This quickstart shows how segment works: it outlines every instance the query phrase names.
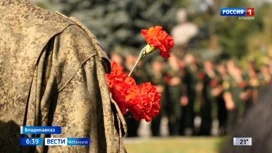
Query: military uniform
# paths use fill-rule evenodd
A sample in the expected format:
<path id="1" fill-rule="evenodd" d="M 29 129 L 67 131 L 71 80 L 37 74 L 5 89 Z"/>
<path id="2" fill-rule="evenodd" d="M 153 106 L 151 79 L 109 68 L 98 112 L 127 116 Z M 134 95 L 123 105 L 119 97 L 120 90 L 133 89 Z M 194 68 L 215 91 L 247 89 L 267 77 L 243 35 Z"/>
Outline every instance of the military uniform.
<path id="1" fill-rule="evenodd" d="M 233 78 L 234 77 L 229 77 L 229 79 L 224 81 L 223 85 L 224 89 L 224 92 L 230 92 L 231 95 L 234 103 L 235 108 L 232 110 L 228 110 L 227 130 L 228 133 L 232 131 L 234 127 L 238 122 L 241 116 L 243 110 L 243 106 L 244 102 L 240 99 L 240 94 L 245 90 L 246 84 L 243 80 L 238 81 Z"/>
<path id="2" fill-rule="evenodd" d="M 152 119 L 151 124 L 151 128 L 152 136 L 159 136 L 161 122 L 162 116 L 166 115 L 167 114 L 167 110 L 166 106 L 168 102 L 167 100 L 166 102 L 166 97 L 167 91 L 165 87 L 166 87 L 166 83 L 164 79 L 164 72 L 161 72 L 158 74 L 151 73 L 149 77 L 149 81 L 155 86 L 161 86 L 165 89 L 164 90 L 161 94 L 161 102 L 160 100 L 161 107 L 159 115 L 158 115 Z M 174 126 L 173 127 L 172 122 L 169 121 L 169 130 L 171 131 Z"/>
<path id="3" fill-rule="evenodd" d="M 182 71 L 180 70 L 174 70 L 170 67 L 168 67 L 167 70 L 167 72 L 164 78 L 166 82 L 166 89 L 167 97 L 166 106 L 169 126 L 169 131 L 170 135 L 179 135 L 180 131 L 181 123 L 181 112 L 182 112 L 180 103 L 180 99 L 182 92 L 182 83 L 181 79 Z M 180 79 L 180 83 L 179 83 L 175 85 L 170 85 L 169 83 L 170 79 L 174 79 L 172 78 L 176 78 Z"/>
<path id="4" fill-rule="evenodd" d="M 212 94 L 212 90 L 218 87 L 220 81 L 217 73 L 213 70 L 211 72 L 207 72 L 206 70 L 203 82 L 202 96 L 200 108 L 201 121 L 200 132 L 201 135 L 209 135 L 211 134 L 212 122 L 212 115 L 215 98 Z"/>
<path id="5" fill-rule="evenodd" d="M 194 107 L 197 95 L 196 86 L 198 82 L 199 84 L 199 76 L 198 69 L 199 71 L 199 66 L 195 64 L 190 64 L 192 65 L 186 65 L 185 68 L 184 73 L 183 82 L 185 86 L 183 93 L 188 97 L 188 105 L 182 107 L 182 122 L 180 123 L 184 124 L 182 126 L 182 131 L 189 129 L 194 130 L 194 124 L 195 112 Z"/>
<path id="6" fill-rule="evenodd" d="M 250 72 L 245 72 L 244 75 L 244 79 L 247 83 L 245 89 L 248 93 L 247 98 L 245 101 L 244 111 L 243 113 L 243 117 L 248 114 L 248 112 L 254 103 L 256 102 L 258 94 L 258 90 L 260 83 L 258 78 L 254 76 L 250 76 L 249 73 Z"/>
<path id="7" fill-rule="evenodd" d="M 31 5 L 29 1 L 25 0 L 1 0 L 0 5 L 0 82 L 0 151 L 8 153 L 26 152 L 30 153 L 33 152 L 54 153 L 61 152 L 100 153 L 126 152 L 123 144 L 122 137 L 125 131 L 125 123 L 122 115 L 117 105 L 111 98 L 105 78 L 105 72 L 110 72 L 109 61 L 101 46 L 90 31 L 73 18 L 69 18 L 57 13 L 53 13 Z M 91 146 L 83 147 L 78 146 L 70 147 L 55 146 L 53 147 L 44 146 L 24 147 L 20 148 L 19 142 L 20 134 L 20 126 L 46 126 L 57 125 L 62 127 L 62 134 L 58 135 L 38 135 L 38 137 L 61 137 L 65 138 L 70 137 L 86 137 L 91 139 Z M 28 138 L 34 135 L 27 135 Z"/>
<path id="8" fill-rule="evenodd" d="M 219 95 L 215 97 L 215 101 L 217 102 L 217 118 L 219 122 L 219 133 L 220 135 L 224 135 L 226 134 L 227 118 L 227 111 L 224 98 L 223 96 L 224 92 L 223 87 L 224 80 L 228 80 L 229 76 L 226 74 L 219 74 L 218 77 L 219 81 L 218 82 L 219 89 L 220 87 L 222 91 L 221 91 Z"/>

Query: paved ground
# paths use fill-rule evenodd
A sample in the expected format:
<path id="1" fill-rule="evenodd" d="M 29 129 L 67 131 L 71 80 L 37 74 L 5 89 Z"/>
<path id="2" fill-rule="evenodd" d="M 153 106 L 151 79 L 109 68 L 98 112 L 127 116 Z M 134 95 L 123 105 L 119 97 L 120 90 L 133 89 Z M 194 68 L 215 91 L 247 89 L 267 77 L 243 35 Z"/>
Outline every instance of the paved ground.
<path id="1" fill-rule="evenodd" d="M 140 126 L 138 130 L 138 134 L 140 138 L 147 138 L 151 137 L 150 124 L 150 122 L 145 122 L 143 119 L 140 124 Z M 167 118 L 162 118 L 160 130 L 161 135 L 164 136 L 168 136 L 169 132 L 168 134 L 168 128 L 167 126 L 168 122 Z M 218 133 L 218 121 L 216 120 L 213 121 L 212 135 L 217 135 Z M 199 127 L 201 122 L 201 118 L 200 117 L 196 117 L 195 120 L 195 126 L 198 127 Z"/>

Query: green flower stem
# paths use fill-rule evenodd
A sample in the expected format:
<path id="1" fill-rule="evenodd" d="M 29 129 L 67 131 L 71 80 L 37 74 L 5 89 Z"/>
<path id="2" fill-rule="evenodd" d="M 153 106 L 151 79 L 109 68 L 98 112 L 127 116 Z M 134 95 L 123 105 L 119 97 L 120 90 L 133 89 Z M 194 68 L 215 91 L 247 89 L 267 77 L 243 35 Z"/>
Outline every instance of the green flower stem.
<path id="1" fill-rule="evenodd" d="M 140 52 L 140 53 L 136 62 L 128 75 L 129 76 L 131 76 L 132 72 L 133 72 L 139 63 L 146 55 L 146 50 L 147 46 L 145 46 Z"/>

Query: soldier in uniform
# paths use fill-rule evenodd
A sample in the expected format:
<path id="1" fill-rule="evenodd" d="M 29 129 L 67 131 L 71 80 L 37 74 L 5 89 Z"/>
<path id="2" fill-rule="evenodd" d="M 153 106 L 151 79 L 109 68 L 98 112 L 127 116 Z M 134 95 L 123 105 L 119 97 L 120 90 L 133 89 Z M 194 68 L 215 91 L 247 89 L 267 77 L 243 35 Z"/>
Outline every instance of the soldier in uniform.
<path id="1" fill-rule="evenodd" d="M 195 58 L 192 54 L 188 54 L 184 56 L 185 65 L 183 81 L 185 85 L 183 90 L 185 95 L 186 95 L 186 99 L 184 95 L 181 99 L 182 108 L 183 112 L 182 110 L 182 130 L 185 135 L 192 135 L 194 132 L 194 123 L 195 113 L 194 109 L 196 94 L 196 89 L 198 81 L 198 66 L 196 63 Z"/>
<path id="2" fill-rule="evenodd" d="M 205 74 L 203 82 L 202 97 L 201 105 L 200 106 L 201 122 L 200 131 L 200 135 L 209 135 L 211 134 L 212 122 L 212 111 L 214 104 L 216 95 L 217 97 L 221 93 L 221 89 L 219 85 L 220 78 L 217 76 L 219 76 L 215 70 L 213 66 L 213 63 L 209 60 L 205 60 L 203 64 L 204 66 L 204 70 Z"/>
<path id="3" fill-rule="evenodd" d="M 224 81 L 223 85 L 224 89 L 224 99 L 226 103 L 226 107 L 228 111 L 227 129 L 227 133 L 230 133 L 238 122 L 241 116 L 241 113 L 243 104 L 243 100 L 245 100 L 244 96 L 243 96 L 246 85 L 246 84 L 243 79 L 241 70 L 236 66 L 234 65 L 233 61 L 228 61 L 227 66 L 229 75 L 230 75 L 229 79 Z"/>
<path id="4" fill-rule="evenodd" d="M 258 94 L 259 81 L 258 75 L 256 70 L 255 67 L 251 66 L 250 66 L 245 73 L 244 77 L 247 83 L 246 87 L 245 104 L 244 113 L 243 117 L 248 114 L 249 111 L 253 104 L 255 104 L 257 100 Z"/>
<path id="5" fill-rule="evenodd" d="M 227 73 L 226 67 L 225 67 L 224 63 L 220 63 L 217 65 L 217 69 L 219 81 L 218 88 L 219 88 L 219 92 L 218 96 L 215 97 L 217 104 L 217 116 L 219 123 L 219 134 L 221 135 L 225 135 L 226 133 L 227 115 L 227 110 L 225 105 L 225 101 L 223 95 L 224 92 L 223 87 L 224 80 L 228 80 L 229 76 Z"/>
<path id="6" fill-rule="evenodd" d="M 95 37 L 90 31 L 74 18 L 69 18 L 59 13 L 54 13 L 32 5 L 28 0 L 0 0 L 0 7 L 0 84 L 0 150 L 4 153 L 13 153 L 24 152 L 31 153 L 38 152 L 45 153 L 47 152 L 52 153 L 63 152 L 70 153 L 74 152 L 87 153 L 92 152 L 115 153 L 126 152 L 122 139 L 122 137 L 125 132 L 125 123 L 122 115 L 116 103 L 111 98 L 105 78 L 105 73 L 110 72 L 110 63 L 105 53 Z M 45 146 L 20 147 L 19 142 L 20 137 L 39 137 L 44 138 L 52 137 L 65 138 L 69 137 L 82 138 L 90 138 L 92 144 L 86 147 L 78 146 L 71 147 L 55 146 L 51 147 Z M 20 126 L 51 126 L 56 125 L 63 127 L 61 135 L 20 135 Z"/>
<path id="7" fill-rule="evenodd" d="M 166 83 L 164 79 L 165 74 L 164 71 L 164 66 L 163 59 L 160 57 L 158 57 L 151 61 L 151 72 L 149 76 L 149 80 L 152 84 L 156 86 L 158 92 L 162 94 L 161 97 L 161 107 L 160 114 L 151 120 L 151 128 L 152 136 L 159 136 L 161 122 L 162 116 L 166 116 L 167 111 L 166 108 L 168 104 L 168 99 L 166 102 L 165 95 L 167 90 L 166 89 Z M 175 122 L 172 122 L 171 117 L 172 117 L 171 114 L 170 114 L 168 118 L 169 122 L 168 121 L 169 125 L 170 135 L 172 132 L 172 128 L 176 127 L 174 125 Z M 168 110 L 168 113 L 173 113 L 172 111 L 170 112 Z"/>
<path id="8" fill-rule="evenodd" d="M 180 125 L 181 120 L 181 116 L 182 108 L 181 110 L 180 100 L 182 93 L 182 71 L 179 66 L 179 62 L 178 58 L 175 54 L 171 54 L 171 58 L 168 60 L 168 64 L 166 68 L 166 74 L 165 78 L 167 85 L 167 99 L 168 115 L 169 123 L 172 125 L 169 125 L 170 129 L 170 135 L 179 135 L 180 131 L 180 129 L 181 123 Z"/>

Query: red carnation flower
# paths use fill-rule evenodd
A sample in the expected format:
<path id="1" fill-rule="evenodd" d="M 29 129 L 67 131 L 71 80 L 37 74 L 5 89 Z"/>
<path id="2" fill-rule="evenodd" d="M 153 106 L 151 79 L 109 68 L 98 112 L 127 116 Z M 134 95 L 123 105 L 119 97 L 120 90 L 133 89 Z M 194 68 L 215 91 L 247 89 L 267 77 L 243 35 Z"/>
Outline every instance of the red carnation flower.
<path id="1" fill-rule="evenodd" d="M 161 26 L 157 26 L 153 27 L 150 27 L 148 30 L 144 29 L 141 30 L 142 35 L 146 41 L 149 45 L 160 50 L 160 55 L 165 58 L 171 57 L 170 56 L 170 49 L 174 46 L 174 42 L 173 38 L 166 33 L 162 28 Z"/>
<path id="2" fill-rule="evenodd" d="M 160 104 L 160 100 L 161 94 L 157 92 L 155 87 L 151 85 L 151 84 L 149 81 L 148 83 L 144 83 L 139 86 L 138 89 L 139 92 L 138 92 L 137 96 L 132 99 L 131 98 L 131 102 L 129 106 L 129 110 L 132 114 L 136 120 L 144 119 L 147 121 L 149 121 L 154 117 L 159 114 Z"/>
<path id="3" fill-rule="evenodd" d="M 111 70 L 110 74 L 106 74 L 106 78 L 109 88 L 113 88 L 113 86 L 119 82 L 123 82 L 127 76 L 123 71 L 123 67 L 117 63 L 115 62 L 111 62 Z"/>
<path id="4" fill-rule="evenodd" d="M 133 117 L 137 120 L 146 119 L 144 120 L 149 121 L 159 113 L 160 105 L 160 99 L 161 95 L 157 92 L 155 87 L 150 84 L 152 83 L 146 83 L 142 84 L 139 86 L 137 86 L 135 80 L 131 77 L 127 76 L 123 71 L 123 67 L 118 64 L 112 61 L 111 66 L 111 70 L 112 70 L 110 74 L 106 74 L 106 80 L 109 87 L 110 92 L 112 93 L 112 97 L 116 102 L 122 114 L 126 114 L 128 110 L 132 113 Z"/>
<path id="5" fill-rule="evenodd" d="M 112 62 L 111 65 L 111 72 L 110 74 L 106 74 L 106 79 L 109 89 L 112 94 L 112 98 L 115 100 L 118 105 L 120 109 L 123 114 L 126 114 L 128 106 L 128 104 L 131 98 L 133 98 L 133 95 L 135 95 L 135 91 L 134 86 L 136 86 L 136 82 L 135 81 L 132 77 L 128 77 L 123 71 L 123 68 L 118 64 L 114 62 Z"/>

